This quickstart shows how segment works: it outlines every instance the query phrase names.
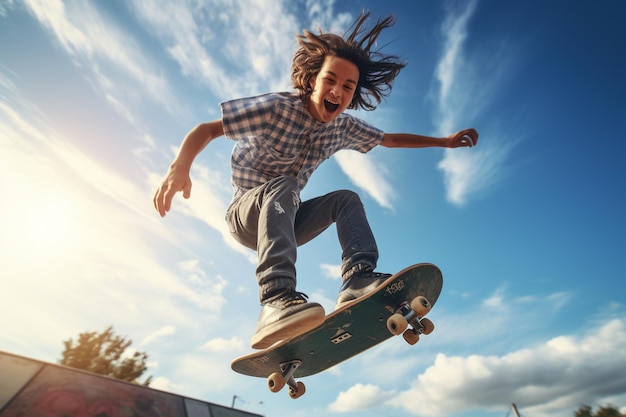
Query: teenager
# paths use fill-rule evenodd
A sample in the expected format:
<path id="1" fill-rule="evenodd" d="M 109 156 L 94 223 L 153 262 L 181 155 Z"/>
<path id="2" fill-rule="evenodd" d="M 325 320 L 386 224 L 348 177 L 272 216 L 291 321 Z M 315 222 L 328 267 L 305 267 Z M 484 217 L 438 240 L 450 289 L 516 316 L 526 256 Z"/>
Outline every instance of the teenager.
<path id="1" fill-rule="evenodd" d="M 251 344 L 253 348 L 263 348 L 316 327 L 323 322 L 326 313 L 320 304 L 307 301 L 307 297 L 296 289 L 296 247 L 310 241 L 335 222 L 342 251 L 342 284 L 337 301 L 338 305 L 366 295 L 391 275 L 376 272 L 378 249 L 359 196 L 352 191 L 340 190 L 306 201 L 300 201 L 300 193 L 310 176 L 321 163 L 339 150 L 350 149 L 364 153 L 379 145 L 391 148 L 445 147 L 450 148 L 474 146 L 479 134 L 471 128 L 441 138 L 405 133 L 386 133 L 356 117 L 343 113 L 347 109 L 373 110 L 391 91 L 393 81 L 405 64 L 393 55 L 386 55 L 373 48 L 381 31 L 394 23 L 392 15 L 380 20 L 368 31 L 363 27 L 370 13 L 363 13 L 343 37 L 329 33 L 314 34 L 308 31 L 296 38 L 300 46 L 293 59 L 291 79 L 296 93 L 272 93 L 220 103 L 222 118 L 195 126 L 184 138 L 177 154 L 154 196 L 154 206 L 162 217 L 170 210 L 172 198 L 179 191 L 188 199 L 191 192 L 190 168 L 195 157 L 214 139 L 223 136 L 235 142 L 231 160 L 234 195 L 225 217 L 231 232 L 238 242 L 258 252 L 257 280 L 262 308 Z"/>

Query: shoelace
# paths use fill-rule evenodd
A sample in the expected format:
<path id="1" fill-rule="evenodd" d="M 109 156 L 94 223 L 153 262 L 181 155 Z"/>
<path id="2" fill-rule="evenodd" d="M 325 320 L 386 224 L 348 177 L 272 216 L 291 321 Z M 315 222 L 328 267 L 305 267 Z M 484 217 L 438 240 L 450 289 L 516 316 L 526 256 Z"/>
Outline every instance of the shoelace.
<path id="1" fill-rule="evenodd" d="M 296 291 L 292 291 L 294 292 L 289 292 L 280 297 L 279 296 L 279 300 L 284 301 L 286 307 L 299 304 L 307 303 L 308 296 L 304 293 Z"/>

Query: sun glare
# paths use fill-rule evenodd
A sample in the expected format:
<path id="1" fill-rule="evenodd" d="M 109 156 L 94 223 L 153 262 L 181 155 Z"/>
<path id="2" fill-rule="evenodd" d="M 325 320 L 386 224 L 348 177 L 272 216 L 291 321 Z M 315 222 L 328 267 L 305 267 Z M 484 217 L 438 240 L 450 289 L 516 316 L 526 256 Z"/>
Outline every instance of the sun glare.
<path id="1" fill-rule="evenodd" d="M 50 243 L 61 240 L 68 234 L 71 224 L 71 220 L 66 209 L 58 204 L 50 204 L 39 208 L 30 213 L 29 220 L 29 225 L 30 237 L 35 240 Z"/>
<path id="2" fill-rule="evenodd" d="M 77 243 L 79 232 L 79 224 L 73 209 L 69 204 L 59 201 L 51 201 L 36 207 L 31 207 L 26 214 L 26 227 L 24 239 L 34 248 L 42 249 L 44 252 L 57 254 L 61 251 L 66 250 Z"/>

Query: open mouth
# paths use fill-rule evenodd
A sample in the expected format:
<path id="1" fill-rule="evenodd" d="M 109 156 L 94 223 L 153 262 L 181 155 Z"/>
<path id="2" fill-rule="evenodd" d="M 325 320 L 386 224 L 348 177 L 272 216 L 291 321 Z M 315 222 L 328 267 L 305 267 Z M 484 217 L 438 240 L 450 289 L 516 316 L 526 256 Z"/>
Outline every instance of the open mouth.
<path id="1" fill-rule="evenodd" d="M 331 112 L 331 113 L 336 111 L 339 107 L 339 103 L 333 103 L 327 100 L 324 100 L 324 107 L 325 107 L 327 111 Z"/>

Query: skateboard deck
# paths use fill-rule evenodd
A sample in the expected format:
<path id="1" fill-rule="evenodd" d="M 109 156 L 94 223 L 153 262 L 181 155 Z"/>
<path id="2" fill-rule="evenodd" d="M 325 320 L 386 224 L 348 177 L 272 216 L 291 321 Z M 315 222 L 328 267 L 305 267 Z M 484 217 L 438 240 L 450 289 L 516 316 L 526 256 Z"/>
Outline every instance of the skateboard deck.
<path id="1" fill-rule="evenodd" d="M 231 365 L 232 370 L 245 375 L 267 378 L 268 388 L 273 392 L 279 392 L 287 383 L 291 398 L 297 398 L 304 394 L 306 388 L 302 382 L 294 379 L 319 373 L 348 359 L 386 340 L 394 335 L 402 334 L 409 344 L 415 344 L 419 339 L 419 334 L 429 334 L 435 327 L 428 318 L 423 318 L 437 301 L 443 284 L 442 274 L 438 267 L 432 264 L 423 263 L 407 267 L 389 278 L 371 293 L 359 299 L 349 302 L 327 315 L 323 324 L 301 335 L 279 342 L 268 348 L 235 359 Z"/>

